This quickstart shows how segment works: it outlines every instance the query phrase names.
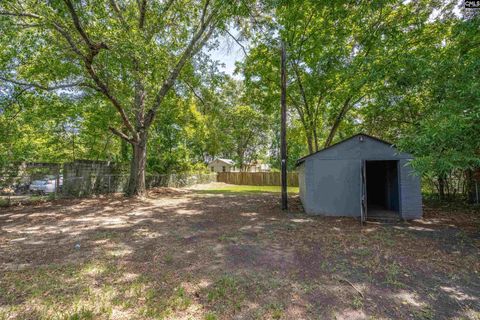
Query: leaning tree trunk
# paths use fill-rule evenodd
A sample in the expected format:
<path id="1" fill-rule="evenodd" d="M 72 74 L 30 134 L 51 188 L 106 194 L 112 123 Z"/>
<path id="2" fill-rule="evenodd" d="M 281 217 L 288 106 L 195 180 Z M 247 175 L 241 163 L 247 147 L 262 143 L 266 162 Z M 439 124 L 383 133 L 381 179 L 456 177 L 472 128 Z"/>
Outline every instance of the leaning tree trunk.
<path id="1" fill-rule="evenodd" d="M 141 133 L 139 138 L 139 142 L 135 144 L 132 144 L 133 156 L 131 162 L 130 175 L 127 192 L 127 195 L 132 196 L 138 196 L 142 197 L 146 194 L 145 171 L 146 166 L 147 144 L 147 133 Z"/>
<path id="2" fill-rule="evenodd" d="M 314 153 L 313 138 L 313 136 L 309 129 L 306 127 L 305 127 L 307 143 L 308 147 L 308 151 L 310 155 L 311 154 Z"/>

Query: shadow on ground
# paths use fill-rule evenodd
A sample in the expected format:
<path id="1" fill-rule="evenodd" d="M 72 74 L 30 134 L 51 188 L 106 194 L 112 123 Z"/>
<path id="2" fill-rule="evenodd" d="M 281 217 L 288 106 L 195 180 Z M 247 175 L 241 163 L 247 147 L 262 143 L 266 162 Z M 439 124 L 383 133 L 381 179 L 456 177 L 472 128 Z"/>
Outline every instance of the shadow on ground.
<path id="1" fill-rule="evenodd" d="M 144 200 L 135 200 L 118 197 L 109 198 L 57 201 L 40 205 L 0 209 L 0 318 L 96 318 L 131 319 L 170 318 L 227 319 L 231 318 L 262 319 L 335 318 L 339 319 L 390 318 L 416 319 L 466 318 L 477 319 L 480 315 L 480 250 L 475 228 L 460 229 L 441 209 L 428 210 L 424 221 L 386 225 L 372 224 L 361 227 L 355 219 L 309 217 L 301 213 L 297 196 L 291 199 L 293 213 L 285 213 L 280 210 L 278 194 L 216 194 L 192 192 L 179 192 Z"/>

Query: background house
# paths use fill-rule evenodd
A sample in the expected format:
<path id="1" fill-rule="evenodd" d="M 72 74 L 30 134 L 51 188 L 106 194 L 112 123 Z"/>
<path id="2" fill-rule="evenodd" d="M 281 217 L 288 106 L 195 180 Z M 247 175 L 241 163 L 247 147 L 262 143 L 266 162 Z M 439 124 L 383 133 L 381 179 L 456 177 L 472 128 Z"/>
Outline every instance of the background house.
<path id="1" fill-rule="evenodd" d="M 235 166 L 235 162 L 230 159 L 221 158 L 217 158 L 208 163 L 208 167 L 211 172 L 266 172 L 270 172 L 271 169 L 270 164 L 264 163 L 260 160 L 253 161 L 247 164 L 244 164 L 242 169 Z"/>
<path id="2" fill-rule="evenodd" d="M 211 172 L 237 172 L 241 171 L 239 169 L 235 167 L 235 163 L 233 160 L 229 159 L 219 158 L 217 158 L 208 163 L 208 167 Z"/>
<path id="3" fill-rule="evenodd" d="M 243 170 L 241 171 L 248 172 L 270 172 L 270 164 L 264 163 L 260 160 L 252 161 L 252 162 L 248 164 L 245 164 Z"/>
<path id="4" fill-rule="evenodd" d="M 235 166 L 235 162 L 230 159 L 221 158 L 217 158 L 208 163 L 208 167 L 211 172 L 270 172 L 270 165 L 259 160 L 252 161 L 251 163 L 244 164 L 241 170 Z"/>

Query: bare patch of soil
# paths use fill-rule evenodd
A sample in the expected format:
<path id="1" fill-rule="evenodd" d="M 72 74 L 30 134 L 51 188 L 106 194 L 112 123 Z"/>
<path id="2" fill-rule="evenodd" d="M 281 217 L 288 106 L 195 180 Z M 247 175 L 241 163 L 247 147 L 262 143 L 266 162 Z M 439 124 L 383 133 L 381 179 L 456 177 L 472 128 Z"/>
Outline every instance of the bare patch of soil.
<path id="1" fill-rule="evenodd" d="M 148 196 L 153 198 L 155 197 L 164 196 L 179 195 L 183 195 L 189 193 L 189 191 L 185 189 L 177 188 L 157 187 L 149 190 L 148 191 Z"/>
<path id="2" fill-rule="evenodd" d="M 313 217 L 302 214 L 298 197 L 291 198 L 291 211 L 287 214 L 280 209 L 279 194 L 199 194 L 191 190 L 159 188 L 150 191 L 148 199 L 129 199 L 117 196 L 92 199 L 61 200 L 29 206 L 0 209 L 0 319 L 61 319 L 65 318 L 126 319 L 315 319 L 320 318 L 355 319 L 377 318 L 426 319 L 478 319 L 480 315 L 480 247 L 478 232 L 478 212 L 440 207 L 425 207 L 425 220 L 398 224 L 369 224 L 363 227 L 354 219 Z"/>

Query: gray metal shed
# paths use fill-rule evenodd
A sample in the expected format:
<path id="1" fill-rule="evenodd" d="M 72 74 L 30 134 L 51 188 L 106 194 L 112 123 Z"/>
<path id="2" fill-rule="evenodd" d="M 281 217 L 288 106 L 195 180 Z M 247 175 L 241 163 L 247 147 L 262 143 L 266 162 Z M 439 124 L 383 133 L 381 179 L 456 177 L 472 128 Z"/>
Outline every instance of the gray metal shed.
<path id="1" fill-rule="evenodd" d="M 298 160 L 297 165 L 299 176 L 300 197 L 305 211 L 309 214 L 331 216 L 346 216 L 359 217 L 364 221 L 367 217 L 374 218 L 398 217 L 405 220 L 418 219 L 422 217 L 422 203 L 420 181 L 420 177 L 414 173 L 409 163 L 413 158 L 411 154 L 399 152 L 392 144 L 365 134 L 358 134 L 345 140 Z"/>

